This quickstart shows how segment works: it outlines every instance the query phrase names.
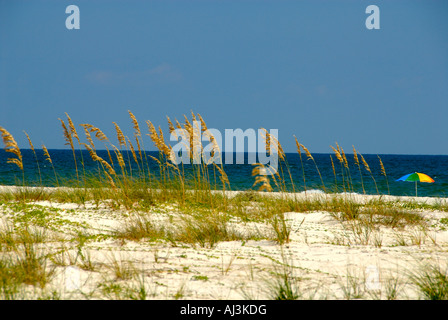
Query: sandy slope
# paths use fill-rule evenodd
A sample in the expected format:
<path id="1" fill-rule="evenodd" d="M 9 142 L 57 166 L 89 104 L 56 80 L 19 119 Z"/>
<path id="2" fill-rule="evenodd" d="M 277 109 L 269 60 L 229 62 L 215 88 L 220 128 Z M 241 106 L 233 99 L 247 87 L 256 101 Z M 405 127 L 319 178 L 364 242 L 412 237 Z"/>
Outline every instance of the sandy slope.
<path id="1" fill-rule="evenodd" d="M 356 233 L 349 223 L 342 224 L 325 212 L 301 213 L 291 212 L 284 214 L 291 229 L 291 241 L 283 247 L 270 240 L 221 242 L 211 249 L 198 246 L 144 241 L 135 242 L 99 237 L 88 240 L 79 251 L 78 242 L 64 242 L 71 258 L 56 255 L 56 276 L 45 290 L 58 292 L 62 299 L 82 298 L 95 299 L 129 299 L 129 292 L 136 292 L 143 283 L 149 299 L 272 299 L 274 293 L 273 286 L 277 283 L 275 273 L 288 274 L 301 297 L 314 299 L 379 298 L 386 299 L 393 285 L 398 283 L 398 299 L 420 299 L 420 294 L 409 280 L 409 273 L 418 271 L 423 263 L 439 264 L 445 268 L 448 260 L 448 232 L 439 219 L 448 217 L 447 212 L 421 211 L 429 221 L 429 230 L 410 228 L 399 230 L 384 227 L 368 234 Z M 61 204 L 44 201 L 35 203 L 36 207 L 57 208 L 54 218 L 73 223 L 62 223 L 58 231 L 69 239 L 79 231 L 88 234 L 106 235 L 121 228 L 134 213 L 91 205 Z M 169 225 L 178 214 L 171 207 L 161 207 L 149 215 L 155 222 Z M 260 223 L 244 223 L 235 219 L 231 223 L 234 228 L 241 230 L 257 230 L 264 235 L 272 232 L 270 226 Z M 114 264 L 134 270 L 134 276 L 118 278 L 115 269 L 109 266 Z M 391 200 L 434 202 L 441 199 L 423 198 L 386 197 Z M 83 266 L 77 252 L 82 252 L 94 266 L 93 271 Z M 0 212 L 3 221 L 11 220 L 13 214 L 9 208 L 2 206 Z M 58 242 L 44 244 L 44 249 L 54 252 L 62 245 Z M 365 201 L 375 196 L 353 195 L 359 201 Z M 10 187 L 0 187 L 4 191 Z"/>

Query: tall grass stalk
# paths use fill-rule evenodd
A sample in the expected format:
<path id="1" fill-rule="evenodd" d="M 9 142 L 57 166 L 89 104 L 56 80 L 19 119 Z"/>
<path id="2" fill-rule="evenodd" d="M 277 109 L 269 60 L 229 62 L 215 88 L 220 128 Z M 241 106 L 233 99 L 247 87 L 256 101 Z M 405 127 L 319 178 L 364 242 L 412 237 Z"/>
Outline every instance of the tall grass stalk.
<path id="1" fill-rule="evenodd" d="M 66 142 L 65 145 L 69 145 L 72 151 L 74 162 L 78 187 L 79 185 L 79 175 L 77 161 L 74 145 L 73 140 L 72 133 L 70 132 L 69 131 L 65 123 L 62 119 L 59 118 L 58 120 L 60 121 L 63 129 L 63 134 Z"/>
<path id="2" fill-rule="evenodd" d="M 385 178 L 388 190 L 388 194 L 390 194 L 390 190 L 388 180 L 386 171 L 383 163 L 379 155 L 378 154 L 378 158 L 380 163 L 381 173 Z"/>
<path id="3" fill-rule="evenodd" d="M 336 157 L 337 158 L 339 162 L 341 167 L 342 183 L 344 192 L 346 192 L 346 180 L 344 172 L 344 160 L 339 149 L 338 147 L 338 149 L 332 146 L 330 146 L 334 152 Z"/>
<path id="4" fill-rule="evenodd" d="M 367 194 L 366 193 L 364 186 L 363 177 L 360 165 L 359 159 L 357 153 L 357 152 L 354 146 L 353 147 L 353 154 L 355 163 L 357 166 L 359 170 L 360 177 L 363 193 L 363 194 Z"/>
<path id="5" fill-rule="evenodd" d="M 6 129 L 0 126 L 0 131 L 2 135 L 2 139 L 5 147 L 5 151 L 11 153 L 17 157 L 15 158 L 8 158 L 7 163 L 16 164 L 21 171 L 22 173 L 22 183 L 24 187 L 25 185 L 25 176 L 23 164 L 23 159 L 22 154 L 15 139 L 14 138 Z"/>
<path id="6" fill-rule="evenodd" d="M 40 167 L 39 163 L 35 150 L 34 146 L 28 134 L 24 131 L 25 134 L 27 138 L 31 149 L 35 158 L 38 170 L 40 186 L 42 186 L 42 179 Z"/>
<path id="7" fill-rule="evenodd" d="M 85 186 L 85 181 L 86 175 L 85 166 L 83 156 L 81 149 L 81 142 L 74 124 L 68 113 L 65 113 L 65 114 L 67 118 L 69 132 L 72 137 L 76 139 L 78 143 L 80 156 L 81 160 L 81 164 L 83 169 L 83 176 L 84 184 Z"/>
<path id="8" fill-rule="evenodd" d="M 300 162 L 302 171 L 302 174 L 304 186 L 305 196 L 306 194 L 307 189 L 306 187 L 306 183 L 305 172 L 303 164 L 302 156 L 301 151 L 301 146 L 296 137 L 294 135 L 297 151 L 299 155 Z"/>
<path id="9" fill-rule="evenodd" d="M 368 164 L 365 160 L 362 154 L 360 154 L 360 156 L 365 168 L 370 174 L 373 181 L 374 182 L 377 193 L 378 194 L 379 194 L 379 190 L 375 179 L 371 170 Z"/>
<path id="10" fill-rule="evenodd" d="M 47 161 L 50 162 L 51 165 L 53 170 L 57 186 L 60 187 L 59 182 L 55 168 L 52 160 L 48 150 L 45 145 L 42 145 L 42 148 Z"/>
<path id="11" fill-rule="evenodd" d="M 301 145 L 302 149 L 304 150 L 307 156 L 308 160 L 312 160 L 315 166 L 321 181 L 322 185 L 323 188 L 325 193 L 327 193 L 326 189 L 322 176 L 315 160 L 314 159 L 314 158 L 308 149 L 302 144 Z"/>

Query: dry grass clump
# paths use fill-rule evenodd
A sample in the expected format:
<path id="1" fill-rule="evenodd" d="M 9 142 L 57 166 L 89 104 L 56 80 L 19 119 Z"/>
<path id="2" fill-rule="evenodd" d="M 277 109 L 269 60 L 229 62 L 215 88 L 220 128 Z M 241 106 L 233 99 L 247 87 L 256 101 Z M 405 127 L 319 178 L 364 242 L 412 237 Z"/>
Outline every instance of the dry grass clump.
<path id="1" fill-rule="evenodd" d="M 54 268 L 50 265 L 47 253 L 40 245 L 50 240 L 44 230 L 29 226 L 20 227 L 10 224 L 3 224 L 0 229 L 0 299 L 5 300 L 14 300 L 21 297 L 23 294 L 24 285 L 31 285 L 39 288 L 43 288 L 50 282 L 54 275 Z"/>
<path id="2" fill-rule="evenodd" d="M 424 299 L 429 300 L 448 300 L 448 268 L 442 267 L 438 264 L 424 263 L 415 271 L 411 271 L 409 277 L 412 283 L 419 289 L 421 294 Z"/>

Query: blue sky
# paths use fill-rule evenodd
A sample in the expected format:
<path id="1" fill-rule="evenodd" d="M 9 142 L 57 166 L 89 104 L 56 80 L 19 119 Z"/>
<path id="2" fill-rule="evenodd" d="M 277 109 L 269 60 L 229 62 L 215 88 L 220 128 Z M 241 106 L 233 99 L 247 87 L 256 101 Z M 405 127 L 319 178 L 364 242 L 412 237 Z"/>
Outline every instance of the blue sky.
<path id="1" fill-rule="evenodd" d="M 114 137 L 113 120 L 129 135 L 133 133 L 127 110 L 132 110 L 143 128 L 146 119 L 167 129 L 166 117 L 181 119 L 192 110 L 202 115 L 209 127 L 221 130 L 257 128 L 278 129 L 280 141 L 286 151 L 295 152 L 294 134 L 312 152 L 329 152 L 336 141 L 348 152 L 354 145 L 363 154 L 448 154 L 448 1 L 307 0 L 285 1 L 238 0 L 232 1 L 94 1 L 38 0 L 34 1 L 0 0 L 0 124 L 12 133 L 22 148 L 29 147 L 23 130 L 27 131 L 35 145 L 45 144 L 49 148 L 65 148 L 59 118 L 65 118 L 66 111 L 76 124 L 89 123 L 99 127 L 109 136 Z M 80 8 L 80 30 L 69 30 L 65 27 L 66 7 L 73 4 Z M 380 30 L 369 30 L 365 27 L 366 7 L 372 4 L 380 8 Z M 151 144 L 148 136 L 146 146 Z"/>

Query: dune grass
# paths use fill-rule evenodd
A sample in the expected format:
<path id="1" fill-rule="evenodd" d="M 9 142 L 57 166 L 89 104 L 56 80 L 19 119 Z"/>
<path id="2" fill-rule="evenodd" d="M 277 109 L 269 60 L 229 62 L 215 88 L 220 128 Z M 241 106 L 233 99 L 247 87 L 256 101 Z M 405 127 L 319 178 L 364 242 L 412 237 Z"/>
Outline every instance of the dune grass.
<path id="1" fill-rule="evenodd" d="M 14 156 L 7 161 L 20 170 L 22 183 L 12 191 L 0 191 L 0 204 L 4 212 L 12 212 L 12 224 L 5 224 L 0 231 L 0 294 L 2 299 L 14 299 L 26 296 L 22 291 L 23 284 L 44 288 L 54 275 L 54 265 L 75 265 L 84 270 L 94 271 L 101 268 L 101 264 L 93 261 L 83 246 L 91 236 L 72 231 L 83 227 L 59 218 L 58 211 L 41 207 L 33 203 L 40 201 L 77 204 L 81 206 L 93 205 L 97 208 L 104 207 L 115 210 L 123 210 L 130 213 L 127 223 L 107 237 L 123 242 L 134 241 L 165 242 L 174 246 L 188 245 L 212 248 L 222 241 L 243 241 L 265 239 L 274 241 L 283 247 L 291 241 L 292 230 L 285 213 L 290 212 L 311 213 L 316 211 L 329 213 L 333 218 L 342 223 L 348 222 L 357 244 L 372 244 L 381 247 L 381 239 L 375 238 L 375 232 L 381 227 L 400 230 L 408 226 L 415 226 L 425 230 L 427 223 L 418 212 L 422 209 L 448 211 L 448 205 L 442 202 L 431 205 L 410 201 L 394 202 L 381 197 L 362 203 L 353 199 L 354 188 L 351 175 L 359 173 L 364 194 L 363 170 L 369 174 L 378 192 L 378 186 L 370 167 L 361 154 L 353 147 L 353 162 L 348 161 L 346 153 L 338 144 L 333 148 L 335 160 L 331 157 L 334 179 L 334 193 L 325 184 L 318 166 L 309 150 L 295 138 L 297 149 L 303 169 L 303 161 L 311 161 L 314 165 L 324 193 L 315 195 L 307 192 L 307 181 L 304 169 L 301 177 L 293 177 L 280 143 L 275 140 L 275 151 L 279 156 L 280 170 L 271 176 L 262 175 L 263 164 L 255 164 L 252 173 L 254 180 L 253 190 L 232 194 L 230 183 L 222 165 L 210 163 L 190 164 L 188 170 L 184 164 L 177 165 L 173 160 L 172 147 L 166 143 L 162 129 L 146 121 L 148 133 L 144 134 L 135 116 L 128 111 L 134 131 L 131 138 L 124 134 L 119 125 L 115 122 L 116 144 L 98 128 L 86 123 L 79 125 L 85 137 L 84 143 L 68 113 L 65 121 L 60 119 L 64 139 L 72 151 L 76 180 L 65 181 L 56 171 L 49 151 L 42 145 L 46 163 L 51 165 L 58 188 L 47 188 L 42 185 L 41 164 L 35 155 L 40 187 L 27 187 L 22 154 L 13 136 L 4 128 L 0 127 L 6 151 Z M 297 288 L 298 278 L 291 275 L 292 271 L 286 264 L 283 269 L 275 272 L 275 281 L 270 283 L 273 299 L 296 299 L 302 296 Z M 445 290 L 446 274 L 432 270 L 412 276 L 414 284 L 419 287 L 427 298 L 446 298 Z M 170 135 L 176 128 L 190 134 L 185 147 L 192 160 L 206 152 L 194 145 L 194 121 L 200 121 L 204 133 L 207 126 L 201 115 L 192 113 L 190 120 L 184 115 L 184 123 L 167 118 Z M 151 296 L 143 280 L 130 294 L 128 289 L 106 282 L 101 289 L 105 296 L 139 298 Z M 113 258 L 108 265 L 118 279 L 136 276 L 135 268 Z M 179 214 L 176 219 L 157 224 L 151 218 L 155 210 L 164 206 Z M 63 245 L 44 251 L 38 244 L 54 242 L 61 229 L 68 238 L 57 238 L 61 243 L 77 243 L 75 253 Z M 235 226 L 235 221 L 240 224 L 263 223 L 268 229 L 243 232 Z M 85 150 L 97 165 L 97 172 L 87 172 L 81 150 Z M 147 135 L 159 152 L 157 158 L 146 153 L 144 140 Z M 101 158 L 97 152 L 100 146 L 107 151 L 107 158 Z M 381 172 L 388 186 L 386 171 L 380 157 Z M 265 141 L 274 140 L 265 129 Z M 157 170 L 152 173 L 150 161 L 157 164 Z M 34 154 L 35 150 L 30 137 L 25 133 Z M 347 244 L 347 239 L 339 239 L 340 243 Z M 435 284 L 428 279 L 438 279 Z M 210 142 L 216 142 L 211 134 Z"/>
<path id="2" fill-rule="evenodd" d="M 161 127 L 156 128 L 150 121 L 146 121 L 147 133 L 142 132 L 141 126 L 132 112 L 128 111 L 134 131 L 131 138 L 125 134 L 117 123 L 113 122 L 116 133 L 116 144 L 93 124 L 79 124 L 87 142 L 81 142 L 81 136 L 69 115 L 65 114 L 67 120 L 59 119 L 64 139 L 72 151 L 76 180 L 66 181 L 57 174 L 48 151 L 43 144 L 45 158 L 52 166 L 57 184 L 61 188 L 25 187 L 26 183 L 21 152 L 13 136 L 4 128 L 0 127 L 6 151 L 15 155 L 7 161 L 22 171 L 23 186 L 12 192 L 0 192 L 0 202 L 16 202 L 49 201 L 83 204 L 93 203 L 97 206 L 106 205 L 114 209 L 122 208 L 141 213 L 163 204 L 171 205 L 178 211 L 197 212 L 182 221 L 183 234 L 156 228 L 138 216 L 121 236 L 129 238 L 137 237 L 161 238 L 213 246 L 215 242 L 243 238 L 228 228 L 227 221 L 233 217 L 246 221 L 267 221 L 271 226 L 276 239 L 281 244 L 288 243 L 290 230 L 283 216 L 284 212 L 303 212 L 326 211 L 339 221 L 359 220 L 367 228 L 380 225 L 396 228 L 425 223 L 416 210 L 428 208 L 428 205 L 412 202 L 393 203 L 380 198 L 362 204 L 355 201 L 349 193 L 354 191 L 352 176 L 357 169 L 362 178 L 363 168 L 370 176 L 377 189 L 377 185 L 369 165 L 353 145 L 353 162 L 349 162 L 345 152 L 336 142 L 336 147 L 330 146 L 335 154 L 335 163 L 331 157 L 335 182 L 335 191 L 349 192 L 345 195 L 328 197 L 330 190 L 326 187 L 318 166 L 311 152 L 294 137 L 303 169 L 303 161 L 312 161 L 320 178 L 324 196 L 315 197 L 307 194 L 305 170 L 300 178 L 305 197 L 290 196 L 288 185 L 294 190 L 300 189 L 292 176 L 281 144 L 265 130 L 263 138 L 268 142 L 274 139 L 274 144 L 267 143 L 269 152 L 277 152 L 279 159 L 279 170 L 271 176 L 263 175 L 264 165 L 255 164 L 252 172 L 255 190 L 231 196 L 228 191 L 232 188 L 222 165 L 213 163 L 190 164 L 187 171 L 184 164 L 177 165 L 174 161 L 174 153 L 171 146 L 166 143 Z M 219 152 L 215 139 L 207 130 L 207 126 L 201 115 L 191 112 L 191 120 L 184 114 L 184 122 L 174 121 L 167 117 L 169 134 L 185 134 L 185 149 L 192 161 L 205 152 L 202 145 L 196 146 L 193 140 L 198 133 L 193 123 L 201 122 L 202 133 L 208 134 L 215 153 Z M 96 172 L 87 172 L 81 149 L 85 149 L 98 167 Z M 144 149 L 144 138 L 146 134 L 159 152 L 158 158 L 147 154 Z M 99 145 L 107 150 L 108 158 L 101 158 L 96 152 Z M 448 205 L 440 203 L 428 209 L 448 210 Z M 388 182 L 386 170 L 380 158 L 381 173 Z M 157 164 L 158 170 L 151 172 L 150 160 Z M 35 155 L 35 150 L 29 134 L 25 133 Z M 276 191 L 276 197 L 268 196 L 272 191 Z M 40 168 L 37 156 L 35 156 L 36 166 Z M 361 180 L 363 191 L 366 181 Z"/>

